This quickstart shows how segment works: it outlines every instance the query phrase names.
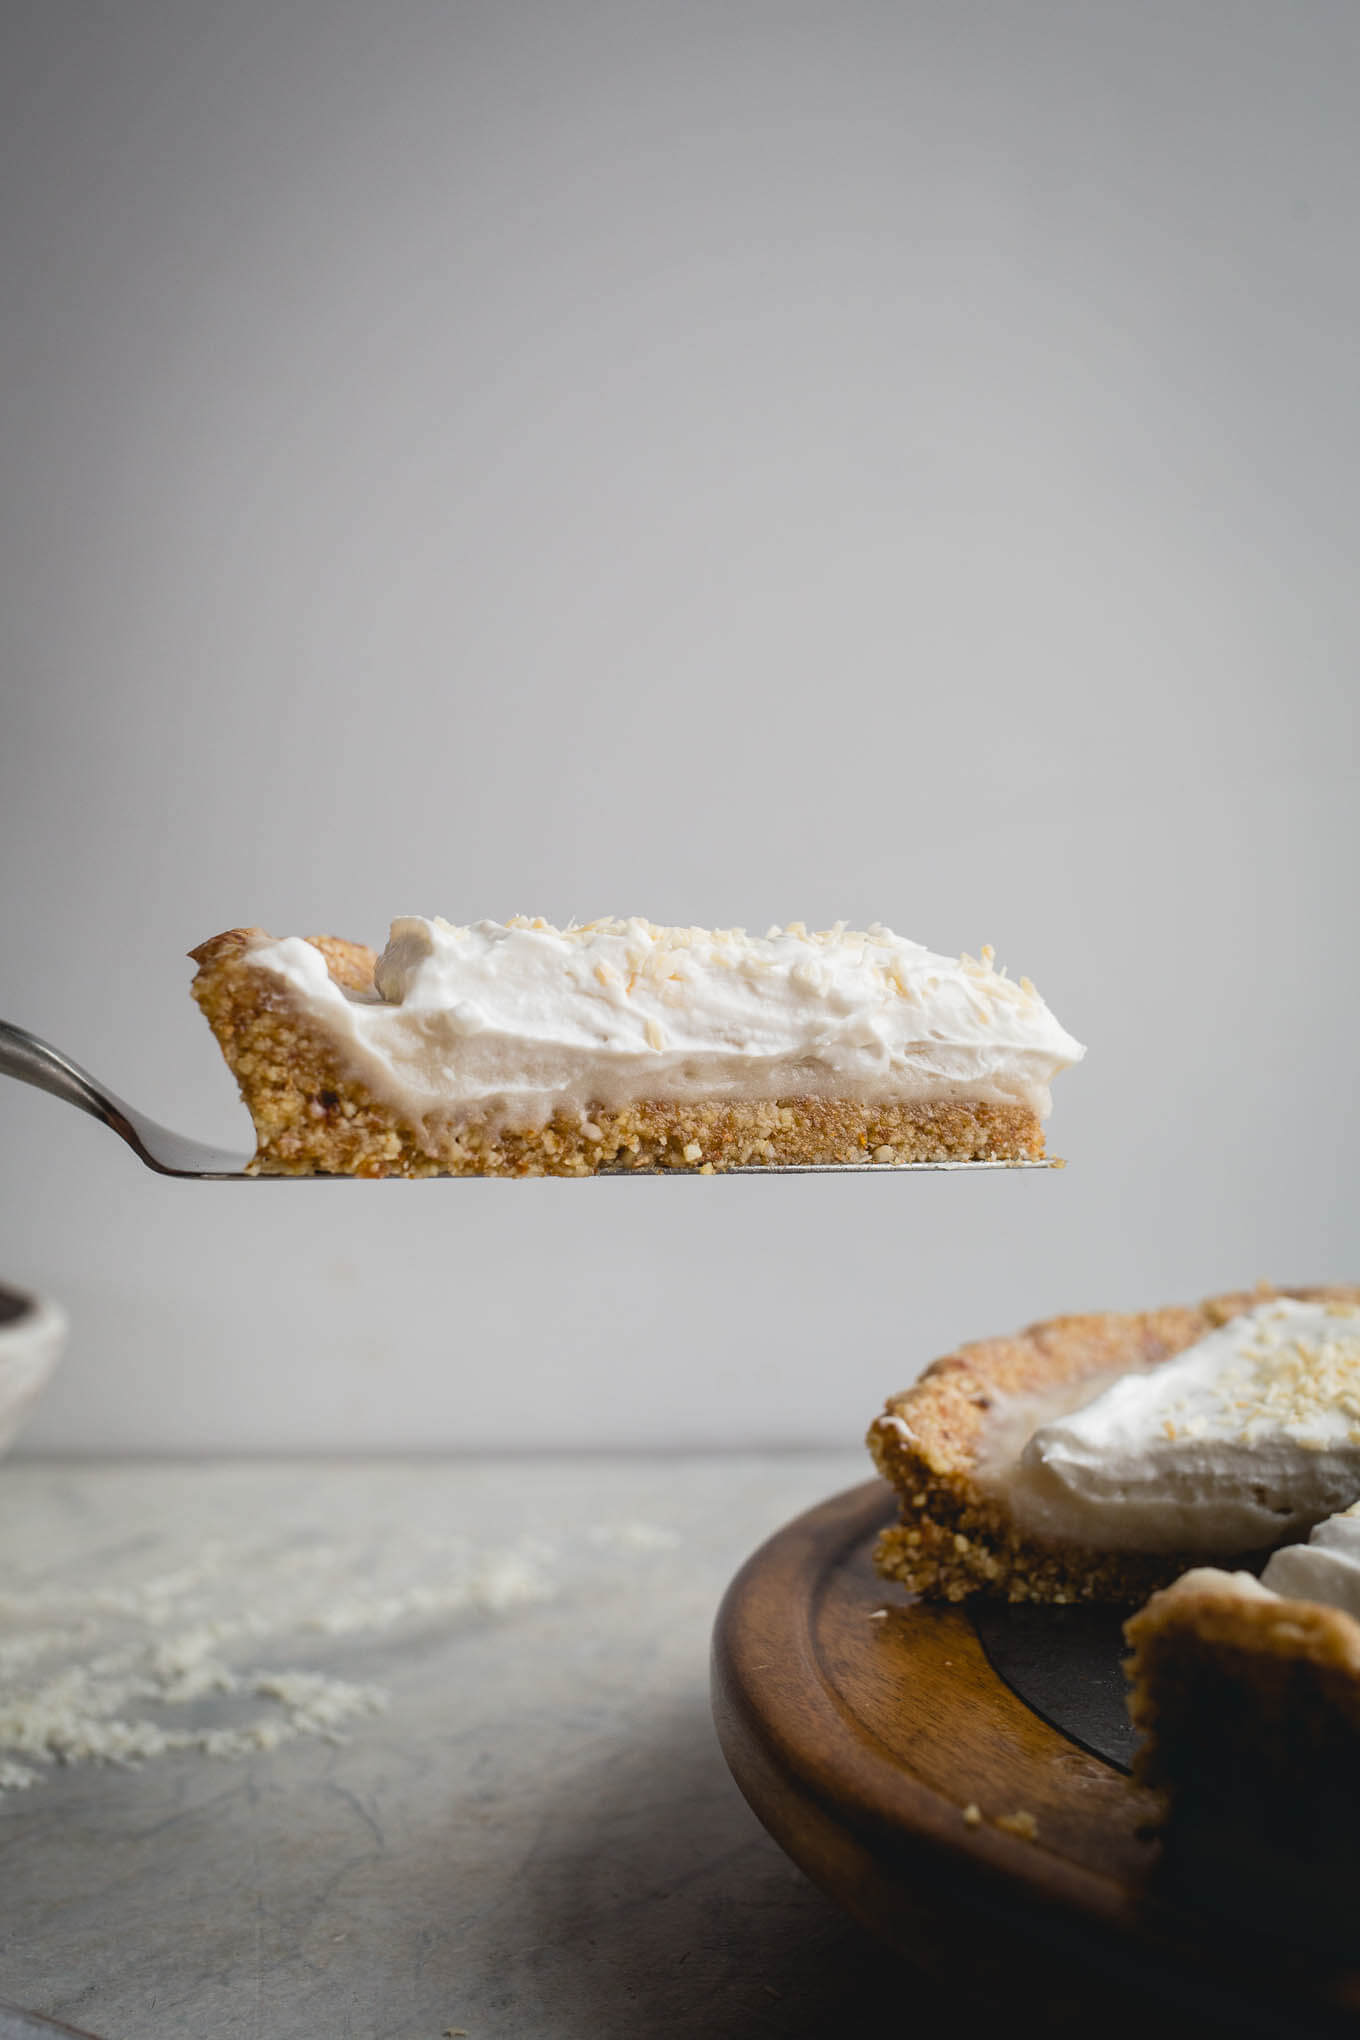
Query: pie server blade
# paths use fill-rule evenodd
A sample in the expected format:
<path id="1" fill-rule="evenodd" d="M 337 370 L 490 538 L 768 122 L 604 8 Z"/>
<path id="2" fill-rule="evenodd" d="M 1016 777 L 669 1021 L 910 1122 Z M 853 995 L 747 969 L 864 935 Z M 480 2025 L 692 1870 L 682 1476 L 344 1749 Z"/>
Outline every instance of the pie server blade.
<path id="1" fill-rule="evenodd" d="M 1011 1604 L 978 1600 L 970 1609 L 973 1625 L 992 1668 L 1033 1711 L 1084 1749 L 1126 1773 L 1132 1765 L 1136 1736 L 1126 1710 L 1127 1683 L 1121 1665 L 1127 1651 L 1121 1628 L 1133 1609 L 1100 1605 L 1059 1606 L 1033 1603 Z"/>

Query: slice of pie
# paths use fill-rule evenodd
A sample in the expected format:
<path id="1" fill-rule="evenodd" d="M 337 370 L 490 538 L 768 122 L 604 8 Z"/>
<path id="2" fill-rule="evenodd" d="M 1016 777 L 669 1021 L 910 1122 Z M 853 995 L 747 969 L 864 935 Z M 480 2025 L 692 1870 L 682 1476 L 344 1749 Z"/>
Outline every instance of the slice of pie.
<path id="1" fill-rule="evenodd" d="M 1322 1871 L 1342 1860 L 1354 1871 L 1360 1856 L 1355 1811 L 1360 1792 L 1360 1507 L 1353 1507 L 1315 1528 L 1309 1542 L 1286 1547 L 1273 1556 L 1262 1575 L 1196 1568 L 1156 1594 L 1124 1627 L 1129 1644 L 1130 1714 L 1143 1735 L 1135 1758 L 1135 1780 L 1161 1795 L 1163 1819 L 1180 1860 L 1212 1865 L 1215 1885 L 1238 1870 L 1248 1882 L 1259 1876 L 1259 1852 L 1293 1859 L 1296 1869 Z M 1311 1881 L 1297 1889 L 1305 1924 L 1327 1911 L 1328 1889 Z M 1353 1936 L 1353 1880 L 1330 1895 L 1344 1906 L 1343 1922 Z M 1263 1887 L 1277 1902 L 1282 1882 L 1275 1873 Z"/>
<path id="2" fill-rule="evenodd" d="M 891 1399 L 868 1433 L 876 1465 L 899 1493 L 900 1520 L 882 1534 L 876 1553 L 878 1569 L 916 1594 L 956 1602 L 978 1592 L 1014 1601 L 1137 1601 L 1201 1562 L 1254 1563 L 1360 1497 L 1360 1287 L 1231 1293 L 1195 1306 L 1053 1319 L 1015 1336 L 968 1345 L 932 1364 L 913 1387 Z"/>
<path id="3" fill-rule="evenodd" d="M 561 929 L 522 918 L 460 927 L 438 919 L 398 919 L 383 954 L 334 938 L 273 938 L 257 929 L 234 929 L 195 949 L 194 995 L 213 1028 L 256 1126 L 255 1171 L 296 1175 L 575 1175 L 646 1166 L 710 1172 L 735 1165 L 1041 1159 L 1051 1078 L 1084 1055 L 1030 984 L 995 968 L 991 957 L 945 959 L 880 927 L 810 933 L 798 922 L 755 939 L 738 930 L 657 927 L 643 920 L 609 920 Z"/>

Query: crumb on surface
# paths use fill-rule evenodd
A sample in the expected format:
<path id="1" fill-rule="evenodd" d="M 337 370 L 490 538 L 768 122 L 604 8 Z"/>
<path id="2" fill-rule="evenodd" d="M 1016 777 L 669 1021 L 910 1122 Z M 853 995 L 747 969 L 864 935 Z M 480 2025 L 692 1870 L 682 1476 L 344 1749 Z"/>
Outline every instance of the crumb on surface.
<path id="1" fill-rule="evenodd" d="M 998 1828 L 1025 1840 L 1035 1840 L 1038 1834 L 1038 1822 L 1033 1813 L 1025 1809 L 1017 1809 L 1012 1813 L 999 1817 L 995 1823 Z"/>
<path id="2" fill-rule="evenodd" d="M 975 1827 L 981 1824 L 983 1818 L 980 1807 L 975 1802 L 971 1802 L 962 1809 L 962 1818 L 965 1824 L 971 1827 Z"/>

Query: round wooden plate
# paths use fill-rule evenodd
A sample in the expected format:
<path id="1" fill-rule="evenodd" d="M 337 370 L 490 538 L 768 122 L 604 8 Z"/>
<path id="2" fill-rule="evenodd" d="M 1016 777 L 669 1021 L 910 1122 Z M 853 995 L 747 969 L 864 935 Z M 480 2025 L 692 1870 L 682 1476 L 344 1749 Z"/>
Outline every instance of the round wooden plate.
<path id="1" fill-rule="evenodd" d="M 798 1517 L 755 1553 L 730 1585 L 715 1626 L 712 1677 L 715 1723 L 728 1764 L 757 1817 L 804 1871 L 874 1933 L 974 1995 L 1090 2018 L 1108 2032 L 1175 2011 L 1251 2033 L 1360 2034 L 1360 1967 L 1272 1934 L 1268 1909 L 1244 1934 L 1242 1921 L 1197 1884 L 1189 1894 L 1146 1831 L 1153 1805 L 1125 1776 L 1033 1712 L 992 1670 L 967 1615 L 955 1607 L 908 1603 L 872 1570 L 872 1542 L 894 1513 L 892 1492 L 874 1480 Z"/>

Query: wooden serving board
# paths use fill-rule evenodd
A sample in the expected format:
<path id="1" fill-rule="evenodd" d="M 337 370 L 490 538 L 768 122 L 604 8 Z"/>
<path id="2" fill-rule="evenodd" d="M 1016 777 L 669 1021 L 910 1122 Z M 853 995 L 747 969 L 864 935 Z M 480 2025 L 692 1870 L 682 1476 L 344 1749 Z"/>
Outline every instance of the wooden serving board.
<path id="1" fill-rule="evenodd" d="M 1119 1768 L 1088 1751 L 1025 1704 L 993 1671 L 968 1615 L 954 1607 L 908 1603 L 872 1570 L 872 1542 L 893 1513 L 892 1494 L 877 1480 L 836 1497 L 792 1522 L 755 1553 L 731 1584 L 718 1616 L 713 1645 L 713 1705 L 720 1741 L 737 1782 L 762 1823 L 807 1874 L 882 1939 L 980 1999 L 1043 2010 L 1050 2023 L 1097 2021 L 1103 2035 L 1181 2016 L 1247 2033 L 1360 2036 L 1360 1964 L 1280 1936 L 1267 1903 L 1249 1923 L 1198 1878 L 1189 1891 L 1147 1830 L 1153 1806 Z M 1016 1815 L 1033 1838 L 996 1824 Z"/>

